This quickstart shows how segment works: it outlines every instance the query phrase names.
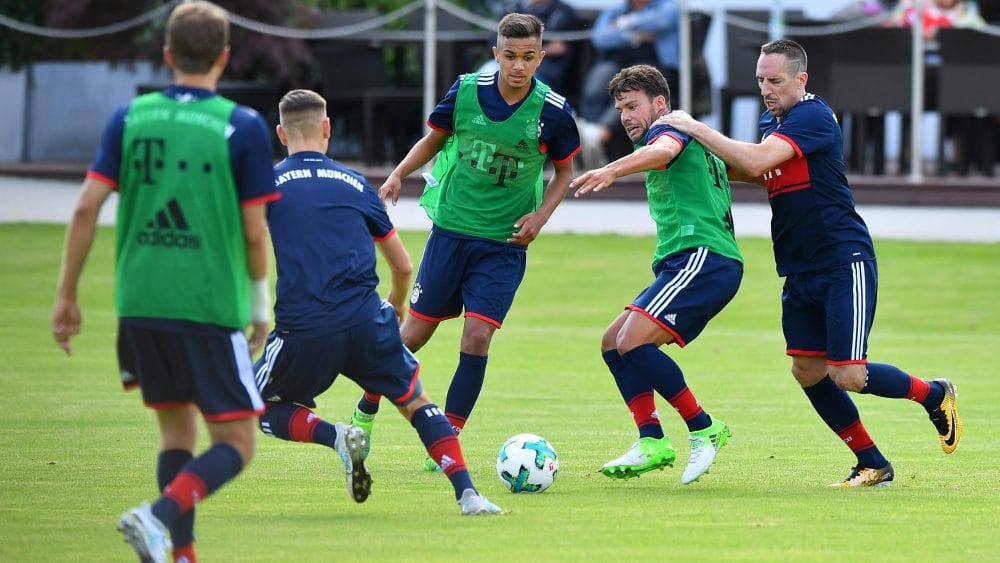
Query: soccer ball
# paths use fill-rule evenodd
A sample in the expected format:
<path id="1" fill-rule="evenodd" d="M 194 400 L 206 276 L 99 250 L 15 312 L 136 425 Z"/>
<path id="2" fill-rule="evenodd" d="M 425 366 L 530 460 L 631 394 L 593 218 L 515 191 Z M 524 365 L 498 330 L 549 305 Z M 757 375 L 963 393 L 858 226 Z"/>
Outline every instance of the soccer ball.
<path id="1" fill-rule="evenodd" d="M 552 485 L 559 468 L 558 457 L 552 445 L 545 439 L 533 434 L 518 434 L 508 439 L 500 448 L 496 464 L 497 475 L 506 488 L 515 493 L 539 493 L 545 491 Z"/>

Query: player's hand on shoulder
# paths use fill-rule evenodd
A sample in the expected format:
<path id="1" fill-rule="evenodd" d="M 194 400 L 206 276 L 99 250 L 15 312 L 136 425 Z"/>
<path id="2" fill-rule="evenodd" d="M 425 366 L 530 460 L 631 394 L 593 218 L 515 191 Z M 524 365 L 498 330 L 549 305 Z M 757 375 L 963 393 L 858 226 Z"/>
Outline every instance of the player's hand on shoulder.
<path id="1" fill-rule="evenodd" d="M 675 109 L 662 116 L 652 123 L 655 125 L 668 125 L 684 133 L 690 133 L 692 128 L 697 122 L 692 116 L 683 110 Z"/>

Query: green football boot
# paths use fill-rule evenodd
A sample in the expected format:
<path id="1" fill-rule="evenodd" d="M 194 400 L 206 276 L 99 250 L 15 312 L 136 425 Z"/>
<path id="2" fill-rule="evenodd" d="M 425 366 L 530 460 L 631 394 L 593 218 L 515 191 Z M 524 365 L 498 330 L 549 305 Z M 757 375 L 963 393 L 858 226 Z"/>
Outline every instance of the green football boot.
<path id="1" fill-rule="evenodd" d="M 363 454 L 363 459 L 367 458 L 370 452 L 371 446 L 371 435 L 376 414 L 367 414 L 357 409 L 356 409 L 352 417 L 351 425 L 361 428 L 364 432 L 365 438 L 365 442 Z"/>
<path id="2" fill-rule="evenodd" d="M 668 436 L 661 438 L 643 437 L 633 444 L 629 451 L 620 457 L 606 463 L 599 471 L 607 477 L 619 479 L 627 479 L 638 476 L 654 469 L 661 469 L 666 466 L 672 466 L 676 458 L 676 453 L 670 444 Z"/>

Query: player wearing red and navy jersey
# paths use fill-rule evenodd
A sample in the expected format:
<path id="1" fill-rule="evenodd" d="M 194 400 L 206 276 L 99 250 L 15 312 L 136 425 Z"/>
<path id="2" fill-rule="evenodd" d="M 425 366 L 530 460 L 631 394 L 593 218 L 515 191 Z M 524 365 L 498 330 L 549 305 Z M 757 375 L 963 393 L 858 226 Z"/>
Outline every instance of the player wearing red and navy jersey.
<path id="1" fill-rule="evenodd" d="M 324 421 L 313 412 L 316 397 L 328 389 L 341 373 L 370 393 L 385 395 L 413 425 L 433 461 L 441 466 L 451 482 L 464 514 L 498 514 L 499 509 L 476 492 L 464 460 L 462 450 L 448 420 L 422 389 L 417 359 L 402 343 L 397 319 L 403 316 L 412 270 L 410 259 L 377 194 L 362 175 L 325 156 L 331 128 L 324 98 L 309 90 L 291 90 L 279 101 L 279 140 L 288 147 L 289 157 L 275 166 L 275 182 L 283 197 L 268 207 L 267 217 L 275 252 L 278 274 L 274 332 L 269 336 L 265 350 L 255 367 L 257 384 L 267 405 L 259 425 L 266 434 L 285 440 L 322 444 L 339 453 L 346 467 L 348 490 L 358 503 L 368 498 L 371 480 L 364 463 L 369 447 L 363 428 Z M 377 295 L 376 247 L 389 264 L 391 287 L 386 302 Z"/>
<path id="2" fill-rule="evenodd" d="M 145 404 L 156 411 L 160 435 L 156 478 L 162 494 L 152 505 L 146 503 L 123 514 L 117 526 L 143 561 L 165 561 L 172 539 L 174 560 L 194 561 L 194 506 L 232 479 L 253 459 L 256 437 L 256 416 L 265 407 L 253 382 L 251 353 L 262 344 L 271 323 L 264 204 L 279 197 L 272 180 L 269 135 L 261 116 L 213 92 L 229 59 L 227 13 L 209 2 L 192 1 L 175 6 L 167 22 L 164 61 L 173 73 L 175 87 L 139 96 L 114 114 L 105 130 L 100 151 L 83 184 L 67 236 L 51 329 L 58 344 L 70 353 L 69 338 L 79 332 L 81 319 L 76 288 L 95 233 L 97 216 L 113 189 L 119 193 L 115 232 L 115 305 L 119 320 L 117 351 L 123 385 L 140 388 Z M 196 457 L 198 418 L 204 419 L 212 445 Z M 252 326 L 249 343 L 243 331 Z"/>
<path id="3" fill-rule="evenodd" d="M 779 121 L 772 113 L 764 112 L 760 122 L 762 138 L 773 136 L 782 139 L 794 149 L 795 156 L 764 174 L 769 201 L 773 212 L 771 226 L 774 251 L 778 274 L 783 276 L 875 259 L 873 244 L 867 226 L 856 211 L 853 196 L 845 175 L 841 131 L 832 109 L 820 97 L 807 93 Z"/>
<path id="4" fill-rule="evenodd" d="M 910 399 L 924 406 L 937 431 L 944 453 L 953 453 L 962 434 L 953 384 L 945 378 L 929 381 L 911 376 L 892 365 L 867 362 L 868 339 L 875 312 L 878 273 L 873 246 L 867 227 L 856 211 L 846 177 L 841 132 L 830 107 L 817 96 L 806 93 L 807 57 L 801 46 L 791 40 L 779 40 L 763 45 L 757 65 L 756 75 L 767 111 L 760 121 L 762 141 L 756 144 L 733 141 L 679 111 L 665 117 L 663 121 L 691 134 L 733 167 L 730 178 L 766 186 L 772 213 L 772 237 L 778 274 L 786 278 L 782 295 L 782 322 L 787 354 L 792 357 L 792 372 L 821 418 L 848 446 L 859 460 L 848 477 L 837 486 L 887 486 L 893 481 L 893 469 L 863 426 L 856 407 L 845 390 L 885 397 Z"/>
<path id="5" fill-rule="evenodd" d="M 513 13 L 500 20 L 494 55 L 500 68 L 495 74 L 468 74 L 460 77 L 427 119 L 431 130 L 414 145 L 381 186 L 379 196 L 397 203 L 403 179 L 437 157 L 420 201 L 434 224 L 424 251 L 410 301 L 410 312 L 402 327 L 404 344 L 416 352 L 430 339 L 441 322 L 465 314 L 459 361 L 447 396 L 446 413 L 457 433 L 463 428 L 482 390 L 491 340 L 504 321 L 526 269 L 528 245 L 533 242 L 567 192 L 573 173 L 573 158 L 579 151 L 579 135 L 567 101 L 533 76 L 545 54 L 541 48 L 542 23 L 535 16 Z M 354 422 L 370 425 L 378 404 L 370 397 L 360 400 Z M 554 173 L 546 185 L 543 177 L 545 162 L 551 163 Z"/>

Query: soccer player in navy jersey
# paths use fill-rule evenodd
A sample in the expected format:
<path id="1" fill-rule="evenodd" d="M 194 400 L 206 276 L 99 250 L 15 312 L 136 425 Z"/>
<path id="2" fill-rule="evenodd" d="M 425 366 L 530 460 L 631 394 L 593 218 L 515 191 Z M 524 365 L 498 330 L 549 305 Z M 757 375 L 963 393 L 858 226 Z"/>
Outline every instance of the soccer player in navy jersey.
<path id="1" fill-rule="evenodd" d="M 944 452 L 948 455 L 956 450 L 962 433 L 954 386 L 948 379 L 924 380 L 910 375 L 891 365 L 867 361 L 867 343 L 875 312 L 878 273 L 873 243 L 865 222 L 859 217 L 845 173 L 841 131 L 831 108 L 819 97 L 807 91 L 807 56 L 803 48 L 792 40 L 782 39 L 763 44 L 755 72 L 766 109 L 760 120 L 761 143 L 736 142 L 677 110 L 660 120 L 694 137 L 732 166 L 729 178 L 765 186 L 772 211 L 772 239 L 778 275 L 786 278 L 782 294 L 782 325 L 793 374 L 821 418 L 857 456 L 857 463 L 846 479 L 831 486 L 888 486 L 894 478 L 893 469 L 863 426 L 857 408 L 846 391 L 913 400 L 923 405 L 936 429 Z"/>
<path id="2" fill-rule="evenodd" d="M 677 456 L 662 428 L 654 402 L 654 391 L 669 401 L 688 427 L 691 453 L 680 481 L 689 485 L 706 472 L 731 434 L 726 424 L 705 411 L 689 387 L 680 366 L 659 348 L 672 343 L 685 348 L 736 295 L 743 275 L 743 260 L 733 233 L 730 188 L 723 163 L 692 138 L 654 120 L 670 111 L 671 101 L 668 83 L 662 72 L 650 65 L 634 65 L 621 70 L 610 82 L 608 90 L 624 128 L 636 147 L 634 152 L 604 166 L 582 174 L 571 183 L 576 197 L 610 187 L 617 178 L 639 172 L 645 172 L 649 211 L 657 227 L 657 243 L 651 263 L 655 279 L 619 314 L 603 334 L 601 353 L 638 428 L 639 438 L 626 454 L 606 463 L 600 471 L 608 477 L 626 479 L 672 464 Z"/>
<path id="3" fill-rule="evenodd" d="M 419 363 L 403 345 L 397 320 L 404 317 L 412 270 L 411 260 L 376 191 L 360 174 L 325 156 L 331 132 L 324 98 L 310 90 L 292 90 L 279 103 L 280 124 L 276 128 L 281 143 L 288 147 L 289 156 L 274 167 L 275 181 L 283 198 L 268 206 L 267 215 L 278 271 L 274 329 L 255 368 L 257 384 L 267 405 L 259 420 L 264 433 L 281 439 L 322 444 L 338 452 L 346 468 L 347 488 L 357 502 L 363 502 L 369 495 L 371 479 L 364 464 L 365 432 L 359 427 L 323 421 L 313 411 L 316 396 L 328 389 L 339 374 L 344 374 L 370 393 L 385 395 L 413 425 L 429 454 L 451 481 L 463 515 L 498 514 L 502 511 L 478 493 L 470 478 L 458 440 L 440 408 L 431 402 L 418 379 Z M 376 247 L 388 262 L 392 284 L 386 302 L 377 295 Z"/>
<path id="4" fill-rule="evenodd" d="M 174 85 L 165 90 L 140 96 L 114 113 L 106 127 L 99 152 L 86 177 L 67 234 L 52 323 L 55 341 L 70 354 L 70 337 L 80 332 L 81 318 L 76 289 L 93 239 L 98 215 L 112 190 L 119 194 L 116 230 L 115 303 L 119 318 L 118 353 L 122 384 L 128 389 L 140 386 L 144 403 L 156 411 L 161 436 L 156 479 L 163 494 L 154 502 L 125 512 L 117 525 L 142 561 L 166 561 L 171 535 L 175 561 L 194 562 L 194 506 L 234 477 L 251 461 L 255 448 L 257 416 L 265 407 L 253 382 L 251 352 L 261 346 L 271 325 L 264 204 L 278 198 L 271 170 L 271 144 L 265 121 L 255 112 L 214 93 L 229 56 L 227 15 L 208 1 L 178 4 L 167 22 L 164 60 L 174 73 Z M 209 449 L 196 457 L 198 417 L 204 418 L 211 441 Z M 249 345 L 243 331 L 249 322 L 252 327 Z"/>
<path id="5" fill-rule="evenodd" d="M 500 19 L 494 55 L 500 67 L 496 74 L 462 74 L 428 118 L 429 132 L 413 146 L 378 190 L 382 198 L 395 204 L 399 198 L 403 179 L 438 156 L 420 201 L 433 223 L 410 299 L 409 315 L 401 327 L 404 344 L 416 353 L 431 337 L 442 321 L 465 314 L 458 364 L 447 395 L 445 413 L 457 434 L 463 429 L 483 387 L 490 344 L 510 308 L 526 267 L 527 246 L 535 239 L 568 190 L 573 174 L 573 158 L 580 150 L 579 135 L 567 100 L 533 77 L 542 59 L 542 23 L 536 16 L 514 13 Z M 362 397 L 352 421 L 370 433 L 379 398 L 370 394 Z M 551 162 L 555 171 L 545 190 L 542 170 L 547 160 Z M 424 469 L 435 470 L 439 467 L 428 459 Z"/>

